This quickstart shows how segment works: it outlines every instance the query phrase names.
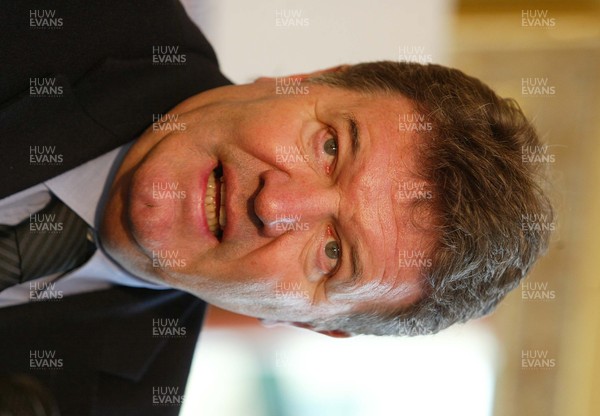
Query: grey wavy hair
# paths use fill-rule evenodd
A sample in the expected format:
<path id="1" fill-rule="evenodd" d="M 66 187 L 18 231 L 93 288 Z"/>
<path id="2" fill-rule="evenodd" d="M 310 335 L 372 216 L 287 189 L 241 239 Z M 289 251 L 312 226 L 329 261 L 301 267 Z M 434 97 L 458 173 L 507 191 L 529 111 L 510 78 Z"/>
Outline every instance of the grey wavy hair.
<path id="1" fill-rule="evenodd" d="M 433 198 L 426 200 L 416 200 L 413 209 L 423 210 L 433 215 L 437 240 L 430 253 L 431 267 L 421 269 L 424 290 L 421 299 L 408 307 L 391 308 L 371 304 L 344 316 L 333 316 L 318 322 L 309 322 L 318 330 L 342 330 L 352 334 L 395 335 L 414 335 L 433 334 L 455 323 L 483 316 L 491 312 L 510 290 L 514 289 L 530 270 L 537 258 L 546 251 L 554 222 L 552 207 L 540 184 L 544 174 L 543 163 L 529 163 L 522 157 L 525 149 L 536 149 L 541 145 L 535 130 L 514 100 L 502 98 L 480 81 L 458 70 L 434 64 L 383 61 L 348 66 L 342 70 L 313 77 L 307 82 L 352 90 L 369 95 L 402 95 L 412 101 L 414 107 L 433 127 L 419 133 L 425 137 L 418 149 L 422 169 L 418 174 L 434 189 Z"/>

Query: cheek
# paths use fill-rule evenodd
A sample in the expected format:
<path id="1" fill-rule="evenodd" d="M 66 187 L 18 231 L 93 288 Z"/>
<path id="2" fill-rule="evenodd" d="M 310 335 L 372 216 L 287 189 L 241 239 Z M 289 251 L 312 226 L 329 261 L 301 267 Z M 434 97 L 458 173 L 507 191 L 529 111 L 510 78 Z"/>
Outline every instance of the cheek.
<path id="1" fill-rule="evenodd" d="M 276 281 L 283 280 L 299 280 L 303 273 L 303 268 L 299 258 L 299 252 L 294 247 L 290 246 L 275 244 L 272 243 L 257 252 L 252 253 L 246 257 L 247 261 L 248 269 L 254 271 L 254 275 L 261 279 L 267 279 Z"/>
<path id="2" fill-rule="evenodd" d="M 308 282 L 305 276 L 304 264 L 305 260 L 302 251 L 302 245 L 303 241 L 292 236 L 288 237 L 283 236 L 278 239 L 247 254 L 242 258 L 232 263 L 237 270 L 232 275 L 245 276 L 244 280 L 260 282 L 265 284 L 269 287 L 267 292 L 274 293 L 280 287 L 282 283 L 291 284 L 298 284 L 302 285 L 302 290 L 306 288 Z"/>
<path id="3" fill-rule="evenodd" d="M 279 107 L 268 106 L 263 108 L 258 107 L 248 113 L 247 117 L 241 120 L 234 134 L 236 138 L 236 142 L 239 146 L 248 150 L 254 151 L 266 150 L 272 153 L 276 145 L 284 144 L 290 142 L 294 142 L 298 139 L 303 123 L 302 111 L 294 106 L 285 105 L 282 100 Z"/>

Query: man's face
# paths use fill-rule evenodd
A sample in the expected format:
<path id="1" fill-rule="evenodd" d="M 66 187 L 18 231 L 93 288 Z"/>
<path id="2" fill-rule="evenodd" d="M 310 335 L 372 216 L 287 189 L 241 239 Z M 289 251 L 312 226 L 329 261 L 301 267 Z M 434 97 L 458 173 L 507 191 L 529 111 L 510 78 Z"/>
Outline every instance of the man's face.
<path id="1" fill-rule="evenodd" d="M 219 88 L 194 96 L 172 110 L 170 119 L 147 130 L 133 145 L 117 174 L 105 212 L 101 233 L 103 245 L 114 259 L 134 274 L 196 294 L 206 301 L 232 311 L 271 320 L 305 322 L 371 305 L 410 304 L 421 295 L 418 269 L 400 266 L 399 253 L 426 249 L 429 239 L 411 224 L 410 201 L 398 197 L 402 184 L 413 181 L 417 163 L 415 150 L 419 136 L 398 128 L 399 115 L 414 112 L 410 102 L 402 97 L 367 96 L 336 88 L 303 83 L 297 94 L 287 94 L 281 80 L 262 79 L 252 84 Z"/>

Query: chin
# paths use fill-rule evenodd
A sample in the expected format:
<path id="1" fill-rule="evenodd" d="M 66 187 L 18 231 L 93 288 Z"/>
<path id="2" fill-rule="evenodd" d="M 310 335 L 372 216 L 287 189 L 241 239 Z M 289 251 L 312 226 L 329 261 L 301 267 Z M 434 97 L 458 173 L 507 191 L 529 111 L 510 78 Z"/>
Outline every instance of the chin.
<path id="1" fill-rule="evenodd" d="M 151 257 L 146 256 L 144 251 L 139 246 L 133 245 L 115 245 L 111 243 L 107 245 L 103 245 L 103 247 L 110 258 L 126 271 L 130 274 L 153 283 L 172 285 L 168 275 L 161 269 L 154 267 L 153 266 Z"/>
<path id="2" fill-rule="evenodd" d="M 153 282 L 163 283 L 163 279 L 155 273 L 157 270 L 152 270 L 150 258 L 145 254 L 143 249 L 138 243 L 130 230 L 130 224 L 125 214 L 123 192 L 118 191 L 120 188 L 118 182 L 113 189 L 105 208 L 99 230 L 99 238 L 102 248 L 109 258 L 119 265 L 123 269 L 132 274 Z"/>

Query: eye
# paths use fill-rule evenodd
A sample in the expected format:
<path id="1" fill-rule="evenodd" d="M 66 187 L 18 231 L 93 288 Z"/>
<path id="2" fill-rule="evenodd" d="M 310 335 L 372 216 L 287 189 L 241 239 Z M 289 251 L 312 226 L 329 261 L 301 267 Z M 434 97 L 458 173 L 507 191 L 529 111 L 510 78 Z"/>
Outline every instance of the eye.
<path id="1" fill-rule="evenodd" d="M 325 248 L 325 252 L 327 256 L 331 259 L 335 259 L 335 260 L 339 259 L 340 252 L 341 250 L 337 241 L 331 241 L 326 244 Z"/>
<path id="2" fill-rule="evenodd" d="M 330 130 L 323 132 L 316 141 L 317 160 L 327 174 L 331 173 L 335 167 L 337 159 L 339 147 L 338 139 L 336 134 Z"/>
<path id="3" fill-rule="evenodd" d="M 323 261 L 325 266 L 324 269 L 330 274 L 336 271 L 342 255 L 341 250 L 341 243 L 337 240 L 331 227 L 327 227 L 327 235 L 322 248 L 323 253 L 322 254 Z"/>
<path id="4" fill-rule="evenodd" d="M 335 138 L 329 138 L 324 144 L 323 148 L 325 152 L 326 153 L 331 156 L 336 156 L 338 148 L 337 141 Z"/>

